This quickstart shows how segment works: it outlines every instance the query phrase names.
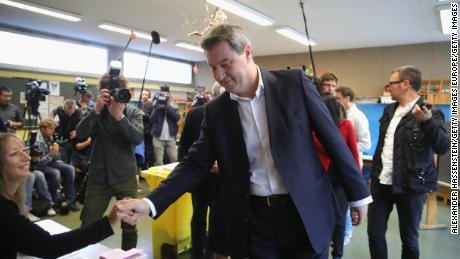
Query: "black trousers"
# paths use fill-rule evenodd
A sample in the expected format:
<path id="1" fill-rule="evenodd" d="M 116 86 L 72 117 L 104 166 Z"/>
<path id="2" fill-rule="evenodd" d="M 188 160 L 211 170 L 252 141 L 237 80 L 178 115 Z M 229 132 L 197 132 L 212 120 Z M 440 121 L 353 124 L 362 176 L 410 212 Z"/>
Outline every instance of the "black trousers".
<path id="1" fill-rule="evenodd" d="M 391 185 L 384 185 L 376 183 L 371 189 L 373 201 L 369 206 L 368 217 L 368 226 L 367 230 L 368 234 L 370 254 L 372 259 L 388 259 L 386 240 L 385 236 L 387 228 L 388 219 L 395 203 L 398 214 L 400 235 L 402 243 L 402 253 L 401 258 L 408 259 L 412 259 L 419 258 L 419 253 L 418 232 L 423 210 L 423 206 L 425 199 L 425 193 L 401 194 L 393 194 Z"/>
<path id="2" fill-rule="evenodd" d="M 331 254 L 334 259 L 341 258 L 343 255 L 345 228 L 346 213 L 348 209 L 348 201 L 339 177 L 337 175 L 335 168 L 332 163 L 327 173 L 331 181 L 331 184 L 333 188 L 340 214 L 337 220 L 336 227 L 335 225 L 332 240 L 332 250 Z"/>
<path id="3" fill-rule="evenodd" d="M 295 206 L 288 195 L 281 195 L 281 200 L 288 199 L 284 202 L 269 202 L 263 197 L 255 196 L 251 196 L 251 213 L 249 221 L 249 227 L 250 241 L 249 245 L 250 253 L 250 258 L 257 259 L 283 259 L 287 258 L 298 259 L 309 259 L 314 258 L 323 259 L 327 259 L 328 255 L 328 250 L 327 248 L 319 254 L 315 253 L 311 245 L 303 224 Z"/>
<path id="4" fill-rule="evenodd" d="M 207 213 L 209 207 L 211 210 L 211 205 L 214 197 L 216 193 L 217 184 L 218 180 L 218 175 L 214 173 L 209 173 L 200 184 L 192 190 L 191 194 L 192 198 L 193 216 L 192 214 L 191 225 L 192 253 L 191 256 L 192 259 L 200 259 L 205 258 L 205 253 L 207 249 L 206 240 Z"/>
<path id="5" fill-rule="evenodd" d="M 154 154 L 153 149 L 152 138 L 148 132 L 146 133 L 144 133 L 144 164 L 142 165 L 142 169 L 146 170 L 147 169 L 154 165 Z"/>
<path id="6" fill-rule="evenodd" d="M 344 246 L 345 224 L 346 217 L 346 213 L 348 208 L 348 202 L 344 191 L 341 185 L 339 186 L 334 186 L 334 192 L 336 196 L 340 213 L 333 233 L 332 240 L 332 250 L 331 254 L 334 259 L 338 258 L 342 258 L 343 254 Z"/>

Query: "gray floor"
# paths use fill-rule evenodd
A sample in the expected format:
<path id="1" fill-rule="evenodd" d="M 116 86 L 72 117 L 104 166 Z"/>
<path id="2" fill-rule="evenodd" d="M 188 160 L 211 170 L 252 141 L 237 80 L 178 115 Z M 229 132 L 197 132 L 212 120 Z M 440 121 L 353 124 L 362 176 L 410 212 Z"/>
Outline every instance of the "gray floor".
<path id="1" fill-rule="evenodd" d="M 460 235 L 451 235 L 449 229 L 441 229 L 437 230 L 420 230 L 420 259 L 455 259 L 460 258 Z M 369 258 L 368 246 L 366 230 L 366 224 L 354 228 L 352 242 L 345 247 L 345 251 L 344 259 Z M 394 210 L 390 217 L 389 225 L 387 235 L 387 241 L 389 258 L 400 258 L 401 248 L 401 244 L 399 236 L 397 214 Z M 145 218 L 138 223 L 138 231 L 139 237 L 138 244 L 138 248 L 143 250 L 150 256 L 147 258 L 153 258 L 152 254 L 151 235 L 151 219 Z M 79 212 L 74 212 L 64 216 L 55 216 L 52 219 L 70 228 L 75 228 L 79 226 Z M 438 223 L 449 224 L 450 220 L 450 206 L 438 201 Z M 101 242 L 104 245 L 114 248 L 120 247 L 121 243 L 121 230 L 117 229 L 115 235 Z M 145 195 L 148 190 L 148 185 L 142 180 L 142 189 L 141 196 Z M 180 259 L 187 259 L 191 257 L 186 253 L 179 256 Z"/>

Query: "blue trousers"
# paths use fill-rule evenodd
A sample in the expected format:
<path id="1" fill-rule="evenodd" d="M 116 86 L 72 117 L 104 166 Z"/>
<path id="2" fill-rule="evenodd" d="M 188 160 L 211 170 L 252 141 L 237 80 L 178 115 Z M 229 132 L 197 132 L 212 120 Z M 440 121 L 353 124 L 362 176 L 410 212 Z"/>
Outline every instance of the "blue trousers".
<path id="1" fill-rule="evenodd" d="M 32 208 L 32 192 L 34 188 L 34 186 L 36 190 L 40 197 L 42 197 L 46 199 L 50 202 L 50 205 L 53 205 L 53 201 L 50 193 L 48 189 L 47 183 L 44 175 L 41 171 L 35 170 L 31 172 L 30 172 L 29 176 L 26 180 L 25 189 L 25 202 L 26 208 L 30 211 Z"/>
<path id="2" fill-rule="evenodd" d="M 373 201 L 369 206 L 368 217 L 368 226 L 367 230 L 368 234 L 370 254 L 372 259 L 388 259 L 387 246 L 385 236 L 387 229 L 388 219 L 395 203 L 398 214 L 400 236 L 402 243 L 402 253 L 401 258 L 408 259 L 419 258 L 419 253 L 418 232 L 422 214 L 425 197 L 425 193 L 393 194 L 391 185 L 384 185 L 377 183 L 372 186 L 371 190 Z"/>
<path id="3" fill-rule="evenodd" d="M 61 161 L 53 161 L 47 165 L 39 169 L 44 173 L 46 178 L 48 182 L 48 187 L 54 202 L 56 202 L 57 196 L 57 190 L 59 186 L 60 181 L 62 178 L 62 184 L 64 189 L 65 199 L 69 204 L 75 202 L 75 191 L 74 184 L 75 170 L 73 166 L 65 163 Z"/>

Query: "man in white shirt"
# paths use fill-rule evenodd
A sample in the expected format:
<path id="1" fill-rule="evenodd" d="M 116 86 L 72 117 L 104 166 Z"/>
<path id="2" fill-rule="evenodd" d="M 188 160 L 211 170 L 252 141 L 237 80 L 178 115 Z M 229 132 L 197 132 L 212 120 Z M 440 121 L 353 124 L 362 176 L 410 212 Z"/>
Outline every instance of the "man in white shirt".
<path id="1" fill-rule="evenodd" d="M 368 120 L 365 114 L 360 110 L 359 110 L 354 102 L 355 95 L 353 90 L 348 87 L 338 87 L 335 91 L 335 95 L 338 102 L 339 102 L 346 108 L 347 114 L 347 119 L 351 121 L 358 143 L 359 160 L 361 169 L 363 168 L 363 152 L 369 150 L 371 146 L 371 139 Z M 348 244 L 351 240 L 353 228 L 352 227 L 350 213 L 348 210 L 346 217 L 345 225 L 345 229 L 344 244 Z"/>
<path id="2" fill-rule="evenodd" d="M 368 233 L 371 258 L 385 259 L 388 257 L 385 236 L 389 216 L 395 203 L 398 213 L 400 234 L 402 242 L 402 258 L 419 258 L 418 231 L 426 193 L 437 191 L 437 170 L 434 163 L 434 153 L 443 154 L 449 150 L 449 139 L 444 126 L 444 115 L 439 109 L 423 102 L 423 98 L 418 95 L 421 85 L 421 73 L 418 68 L 411 66 L 403 66 L 392 70 L 387 88 L 396 102 L 386 107 L 380 121 L 379 140 L 373 160 L 371 183 L 371 191 L 374 201 L 369 207 Z"/>
<path id="3" fill-rule="evenodd" d="M 368 120 L 366 116 L 362 111 L 358 109 L 354 101 L 355 96 L 354 92 L 351 88 L 347 87 L 338 87 L 336 90 L 336 99 L 346 108 L 347 114 L 347 119 L 351 121 L 358 143 L 358 148 L 360 159 L 360 165 L 362 169 L 363 163 L 362 156 L 364 152 L 370 149 L 371 145 L 371 139 Z"/>
<path id="4" fill-rule="evenodd" d="M 227 232 L 231 258 L 327 258 L 329 244 L 338 215 L 338 211 L 329 180 L 316 154 L 311 132 L 315 132 L 337 167 L 353 212 L 353 222 L 358 225 L 366 216 L 368 203 L 372 201 L 366 185 L 348 148 L 311 80 L 300 70 L 292 70 L 268 72 L 257 66 L 253 60 L 252 46 L 244 31 L 237 26 L 219 25 L 208 32 L 201 43 L 215 79 L 227 90 L 206 105 L 200 138 L 194 143 L 182 161 L 159 187 L 142 200 L 126 200 L 116 203 L 119 209 L 131 214 L 125 221 L 134 222 L 141 216 L 149 214 L 156 218 L 175 200 L 202 180 L 216 159 L 222 179 L 219 187 L 224 201 Z"/>

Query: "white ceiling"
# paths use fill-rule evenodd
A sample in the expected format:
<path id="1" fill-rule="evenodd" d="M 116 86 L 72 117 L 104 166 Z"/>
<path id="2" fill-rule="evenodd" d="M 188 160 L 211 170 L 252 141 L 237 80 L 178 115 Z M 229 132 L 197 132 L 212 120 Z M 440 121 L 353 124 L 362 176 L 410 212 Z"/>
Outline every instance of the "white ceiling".
<path id="1" fill-rule="evenodd" d="M 125 46 L 128 36 L 100 29 L 96 26 L 104 21 L 148 32 L 154 30 L 167 37 L 168 41 L 154 46 L 152 52 L 157 55 L 192 61 L 201 61 L 205 59 L 202 53 L 182 49 L 175 46 L 173 42 L 182 40 L 194 41 L 186 35 L 193 30 L 199 30 L 203 28 L 187 25 L 186 20 L 203 20 L 206 13 L 204 0 L 34 0 L 30 2 L 82 15 L 82 21 L 75 23 L 25 11 L 0 4 L 0 27 L 11 27 L 22 30 L 43 32 L 52 35 L 60 35 L 79 40 L 117 46 Z M 433 42 L 448 41 L 450 35 L 442 35 L 439 17 L 436 6 L 449 4 L 449 1 L 441 3 L 436 0 L 305 0 L 305 6 L 310 36 L 318 42 L 312 51 L 320 51 Z M 229 24 L 237 24 L 246 29 L 251 38 L 256 56 L 305 52 L 307 48 L 276 33 L 272 27 L 263 27 L 227 12 Z M 288 25 L 300 31 L 304 31 L 302 16 L 298 0 L 242 0 L 241 2 L 258 10 L 276 19 L 275 26 Z M 146 40 L 137 39 L 130 45 L 129 49 L 147 52 L 150 43 Z M 214 11 L 215 7 L 209 4 L 210 10 Z"/>

